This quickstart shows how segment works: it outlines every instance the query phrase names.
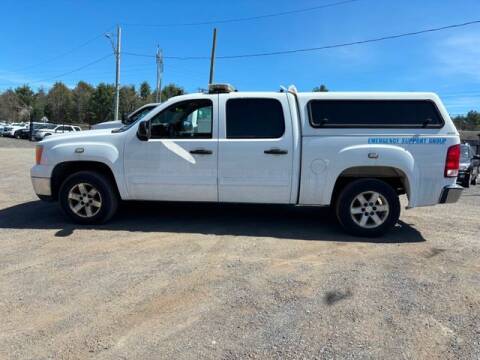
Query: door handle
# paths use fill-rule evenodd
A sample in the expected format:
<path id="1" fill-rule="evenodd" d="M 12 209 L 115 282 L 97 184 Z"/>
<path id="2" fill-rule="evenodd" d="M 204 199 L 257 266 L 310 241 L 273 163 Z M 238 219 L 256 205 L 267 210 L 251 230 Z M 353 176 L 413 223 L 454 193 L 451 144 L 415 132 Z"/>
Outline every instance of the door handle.
<path id="1" fill-rule="evenodd" d="M 200 155 L 210 155 L 214 153 L 210 150 L 204 149 L 195 149 L 190 151 L 191 154 Z"/>
<path id="2" fill-rule="evenodd" d="M 264 152 L 265 154 L 276 155 L 284 155 L 288 154 L 288 151 L 286 150 L 275 148 L 271 148 L 273 149 L 265 150 Z"/>

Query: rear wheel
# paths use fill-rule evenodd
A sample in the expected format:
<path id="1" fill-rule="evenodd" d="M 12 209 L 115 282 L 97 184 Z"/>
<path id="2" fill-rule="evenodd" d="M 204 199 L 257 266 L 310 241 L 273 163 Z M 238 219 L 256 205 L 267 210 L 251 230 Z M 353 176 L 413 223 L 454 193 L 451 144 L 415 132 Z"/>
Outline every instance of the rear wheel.
<path id="1" fill-rule="evenodd" d="M 118 205 L 118 197 L 110 180 L 103 175 L 95 172 L 83 171 L 74 174 L 67 178 L 61 186 L 59 194 L 59 201 L 62 211 L 75 222 L 83 224 L 99 224 L 108 221 L 116 212 Z"/>
<path id="2" fill-rule="evenodd" d="M 335 207 L 337 219 L 344 229 L 349 233 L 356 236 L 369 237 L 376 237 L 382 235 L 396 224 L 399 218 L 400 212 L 400 204 L 398 196 L 394 189 L 388 184 L 383 181 L 375 179 L 360 179 L 352 182 L 345 187 L 341 192 L 336 201 Z"/>

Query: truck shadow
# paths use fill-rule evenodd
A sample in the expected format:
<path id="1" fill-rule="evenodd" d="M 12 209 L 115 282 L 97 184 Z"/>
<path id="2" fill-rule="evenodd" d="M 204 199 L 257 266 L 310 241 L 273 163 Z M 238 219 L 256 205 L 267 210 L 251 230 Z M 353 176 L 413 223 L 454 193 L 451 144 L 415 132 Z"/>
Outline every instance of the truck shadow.
<path id="1" fill-rule="evenodd" d="M 187 233 L 260 237 L 273 237 L 283 239 L 319 241 L 350 242 L 406 243 L 425 242 L 422 234 L 409 224 L 400 221 L 398 225 L 384 237 L 374 239 L 353 237 L 344 233 L 328 208 L 275 206 L 271 205 L 246 205 L 182 203 L 167 203 L 135 202 L 122 204 L 117 215 L 107 224 L 96 226 L 75 225 L 68 222 L 60 212 L 56 204 L 32 201 L 0 210 L 0 229 L 45 229 L 58 230 L 54 236 L 63 237 L 68 236 L 78 229 L 95 229 L 113 231 Z"/>

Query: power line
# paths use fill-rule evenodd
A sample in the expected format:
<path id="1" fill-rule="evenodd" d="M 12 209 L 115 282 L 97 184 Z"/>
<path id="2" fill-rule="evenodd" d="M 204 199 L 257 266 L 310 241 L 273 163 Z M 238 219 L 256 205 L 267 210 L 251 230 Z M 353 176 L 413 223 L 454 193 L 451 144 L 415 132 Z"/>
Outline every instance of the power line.
<path id="1" fill-rule="evenodd" d="M 20 68 L 14 71 L 22 71 L 37 67 L 54 61 L 64 57 L 78 50 L 87 46 L 92 43 L 98 39 L 103 37 L 105 33 L 102 33 L 92 38 L 77 46 L 55 56 L 37 63 L 24 67 Z M 107 32 L 112 29 L 110 28 L 105 31 Z"/>
<path id="2" fill-rule="evenodd" d="M 355 2 L 362 1 L 360 0 L 344 0 L 336 2 L 312 7 L 274 13 L 262 15 L 238 18 L 227 19 L 223 19 L 208 21 L 199 22 L 181 23 L 153 24 L 131 23 L 122 23 L 122 25 L 128 26 L 151 27 L 174 27 L 191 26 L 214 25 L 222 24 L 243 22 L 283 16 L 307 12 L 318 10 L 326 8 L 333 7 Z"/>
<path id="3" fill-rule="evenodd" d="M 71 74 L 82 70 L 88 67 L 98 63 L 112 56 L 112 54 L 109 54 L 104 56 L 86 64 L 74 69 L 64 73 L 51 77 L 45 79 L 27 82 L 24 83 L 33 84 L 40 83 L 64 77 Z M 10 84 L 0 84 L 0 86 L 7 86 Z"/>
<path id="4" fill-rule="evenodd" d="M 328 45 L 317 47 L 268 52 L 244 54 L 233 55 L 217 56 L 217 59 L 230 59 L 249 58 L 271 56 L 292 54 L 297 53 L 310 52 L 330 49 L 353 46 L 384 41 L 419 35 L 423 34 L 436 32 L 478 24 L 480 23 L 480 19 L 472 21 L 422 30 L 375 38 L 350 42 Z M 186 60 L 203 60 L 210 58 L 207 56 L 187 56 L 183 57 L 179 56 L 164 56 L 165 59 Z M 153 58 L 156 56 L 153 55 L 129 52 L 124 52 L 125 55 L 143 57 Z"/>

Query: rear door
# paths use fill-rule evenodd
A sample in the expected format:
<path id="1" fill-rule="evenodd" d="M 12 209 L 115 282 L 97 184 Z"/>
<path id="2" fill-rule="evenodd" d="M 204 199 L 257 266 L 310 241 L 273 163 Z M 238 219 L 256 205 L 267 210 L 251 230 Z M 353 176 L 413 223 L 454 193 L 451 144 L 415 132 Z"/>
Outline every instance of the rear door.
<path id="1" fill-rule="evenodd" d="M 218 194 L 220 202 L 259 203 L 290 203 L 292 180 L 293 152 L 293 132 L 291 123 L 287 98 L 285 94 L 262 94 L 249 96 L 241 94 L 220 94 L 219 101 L 220 127 L 219 132 Z"/>

